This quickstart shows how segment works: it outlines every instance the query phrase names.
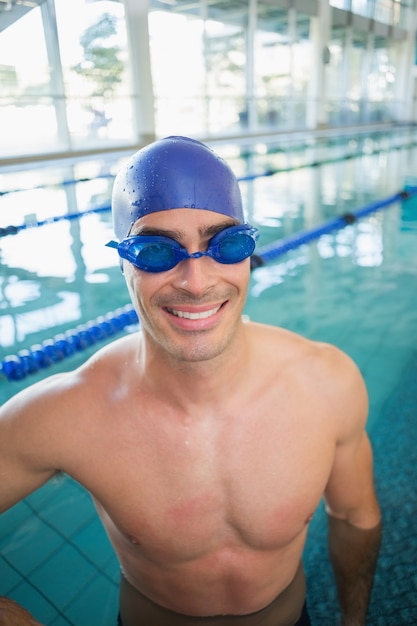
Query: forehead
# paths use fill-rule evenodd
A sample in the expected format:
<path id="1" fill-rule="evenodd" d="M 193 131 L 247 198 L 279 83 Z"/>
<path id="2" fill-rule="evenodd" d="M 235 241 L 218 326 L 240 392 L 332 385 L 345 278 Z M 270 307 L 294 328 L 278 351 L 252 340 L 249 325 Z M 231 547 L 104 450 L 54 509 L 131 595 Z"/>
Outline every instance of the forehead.
<path id="1" fill-rule="evenodd" d="M 222 214 L 213 211 L 187 208 L 176 208 L 170 210 L 151 213 L 138 219 L 134 224 L 131 230 L 131 234 L 136 234 L 145 229 L 161 229 L 174 230 L 186 234 L 193 234 L 197 232 L 202 232 L 214 227 L 225 227 L 237 224 L 237 220 Z"/>

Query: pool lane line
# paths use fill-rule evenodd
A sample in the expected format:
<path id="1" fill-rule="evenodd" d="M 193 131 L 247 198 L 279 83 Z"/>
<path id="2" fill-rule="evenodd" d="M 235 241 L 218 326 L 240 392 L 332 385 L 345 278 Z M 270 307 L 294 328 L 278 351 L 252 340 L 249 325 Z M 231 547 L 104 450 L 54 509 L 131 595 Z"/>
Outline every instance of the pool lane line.
<path id="1" fill-rule="evenodd" d="M 417 141 L 405 145 L 393 146 L 367 152 L 362 151 L 355 153 L 350 153 L 335 158 L 323 159 L 299 164 L 295 166 L 291 166 L 279 168 L 269 168 L 263 171 L 243 176 L 237 178 L 238 182 L 250 182 L 259 178 L 268 177 L 277 174 L 290 172 L 330 164 L 363 156 L 370 156 L 384 152 L 388 152 L 392 150 L 408 149 L 417 145 Z M 32 221 L 27 224 L 17 225 L 9 225 L 5 227 L 0 227 L 0 237 L 4 236 L 13 235 L 29 227 L 34 227 L 48 225 L 66 219 L 72 219 L 79 218 L 92 213 L 110 211 L 112 206 L 106 204 L 105 206 L 80 212 L 58 216 L 39 221 Z M 114 178 L 114 174 L 110 174 L 89 178 L 83 178 L 63 181 L 59 183 L 41 185 L 30 188 L 0 191 L 0 196 L 19 192 L 45 188 L 52 188 L 90 181 L 100 178 Z M 307 149 L 308 145 L 302 148 Z"/>
<path id="2" fill-rule="evenodd" d="M 384 199 L 373 202 L 355 211 L 344 214 L 331 219 L 318 226 L 279 240 L 263 247 L 258 248 L 256 252 L 251 258 L 251 268 L 255 269 L 289 251 L 311 242 L 319 238 L 323 235 L 328 234 L 336 230 L 340 230 L 355 223 L 360 219 L 398 202 L 401 202 L 417 195 L 417 187 L 407 186 L 406 188 Z"/>
<path id="3" fill-rule="evenodd" d="M 68 330 L 29 348 L 20 350 L 14 355 L 7 355 L 0 364 L 0 377 L 4 377 L 10 381 L 19 381 L 54 364 L 59 362 L 98 343 L 106 340 L 138 324 L 138 317 L 132 305 L 127 305 L 87 323 L 79 325 L 74 329 Z"/>
<path id="4" fill-rule="evenodd" d="M 20 231 L 52 224 L 65 220 L 70 220 L 82 218 L 82 217 L 98 213 L 107 212 L 111 211 L 111 206 L 107 204 L 102 206 L 91 209 L 88 209 L 82 212 L 77 212 L 50 217 L 40 221 L 28 219 L 26 223 L 17 226 L 11 225 L 4 227 L 0 227 L 0 237 L 18 234 Z"/>
<path id="5" fill-rule="evenodd" d="M 22 349 L 16 354 L 6 356 L 0 364 L 0 376 L 10 381 L 22 380 L 29 375 L 39 371 L 111 337 L 130 327 L 138 325 L 139 321 L 133 306 L 128 305 L 113 312 L 60 334 L 56 335 L 53 339 L 46 340 L 27 349 Z M 410 198 L 417 195 L 417 187 L 409 185 L 403 190 L 387 198 L 374 202 L 355 211 L 332 219 L 319 226 L 275 242 L 261 248 L 251 258 L 251 270 L 255 269 L 295 248 L 311 242 L 328 233 L 354 223 L 359 219 L 393 204 Z"/>
<path id="6" fill-rule="evenodd" d="M 305 168 L 318 166 L 365 156 L 370 156 L 384 152 L 389 152 L 394 150 L 408 149 L 417 146 L 417 141 L 408 142 L 410 143 L 388 146 L 383 146 L 366 150 L 359 150 L 328 159 L 320 159 L 315 161 L 303 163 L 299 165 L 273 169 L 268 169 L 263 172 L 241 177 L 238 181 L 249 181 L 253 179 L 278 173 L 283 173 Z M 114 179 L 115 175 L 111 173 L 107 174 L 102 174 L 92 177 L 83 177 L 76 179 L 67 179 L 59 182 L 36 185 L 31 187 L 5 190 L 0 190 L 0 197 L 5 195 L 41 189 L 48 189 L 59 188 L 62 186 L 68 186 L 80 183 L 89 182 L 99 179 Z M 278 154 L 289 155 L 311 149 L 312 145 L 308 143 L 295 145 L 287 150 L 278 148 L 270 150 L 265 156 Z M 325 147 L 330 149 L 341 145 L 346 146 L 346 140 L 350 140 L 354 141 L 359 138 L 355 135 L 349 135 L 339 140 L 335 138 Z M 372 139 L 375 135 L 371 133 L 368 137 Z M 242 154 L 243 159 L 249 155 Z M 363 140 L 363 136 L 358 140 Z M 385 136 L 384 131 L 381 135 Z M 255 156 L 264 156 L 256 154 Z"/>
<path id="7" fill-rule="evenodd" d="M 112 179 L 116 176 L 110 173 L 108 174 L 100 174 L 93 177 L 83 177 L 76 179 L 70 179 L 57 182 L 46 183 L 23 188 L 4 190 L 0 190 L 0 197 L 6 195 L 30 191 L 42 189 L 52 189 L 57 188 L 59 189 L 64 186 L 68 186 L 79 183 L 88 182 L 94 181 L 100 179 Z"/>

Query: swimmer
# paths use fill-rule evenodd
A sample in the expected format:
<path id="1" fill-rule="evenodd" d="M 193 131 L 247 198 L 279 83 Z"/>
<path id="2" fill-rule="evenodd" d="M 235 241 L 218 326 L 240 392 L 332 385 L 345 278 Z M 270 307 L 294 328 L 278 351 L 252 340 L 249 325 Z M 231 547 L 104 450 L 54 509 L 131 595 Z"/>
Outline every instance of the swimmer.
<path id="1" fill-rule="evenodd" d="M 2 407 L 0 423 L 0 511 L 5 511 L 62 471 L 88 489 L 121 565 L 119 625 L 128 626 L 212 625 L 267 626 L 309 625 L 302 555 L 311 517 L 323 496 L 328 516 L 329 550 L 340 601 L 341 623 L 345 626 L 364 626 L 381 537 L 381 515 L 374 488 L 372 450 L 365 428 L 368 405 L 365 383 L 352 359 L 333 346 L 311 341 L 281 328 L 251 322 L 242 317 L 250 273 L 250 260 L 259 232 L 245 220 L 238 183 L 230 167 L 205 145 L 185 137 L 168 137 L 141 149 L 124 165 L 116 178 L 112 202 L 115 238 L 110 244 L 119 260 L 131 299 L 141 321 L 140 331 L 111 342 L 74 371 L 53 376 L 20 392 Z M 8 611 L 8 598 L 0 602 L 0 624 L 32 624 L 26 613 L 16 618 L 16 604 Z"/>

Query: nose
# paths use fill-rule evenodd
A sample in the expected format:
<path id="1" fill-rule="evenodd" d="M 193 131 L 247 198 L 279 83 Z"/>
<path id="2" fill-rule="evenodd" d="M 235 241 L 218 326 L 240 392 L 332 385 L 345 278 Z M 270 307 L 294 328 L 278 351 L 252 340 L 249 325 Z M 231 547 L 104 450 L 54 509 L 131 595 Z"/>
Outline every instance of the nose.
<path id="1" fill-rule="evenodd" d="M 173 283 L 177 289 L 193 294 L 194 296 L 201 297 L 214 286 L 216 281 L 215 272 L 216 261 L 206 256 L 203 256 L 184 259 L 176 267 Z"/>

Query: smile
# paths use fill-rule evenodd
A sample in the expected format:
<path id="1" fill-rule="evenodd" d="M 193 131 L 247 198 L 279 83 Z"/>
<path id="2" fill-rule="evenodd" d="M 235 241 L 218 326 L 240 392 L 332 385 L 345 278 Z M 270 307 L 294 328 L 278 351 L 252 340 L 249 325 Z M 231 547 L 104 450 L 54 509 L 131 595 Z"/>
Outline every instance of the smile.
<path id="1" fill-rule="evenodd" d="M 217 313 L 220 309 L 221 305 L 217 307 L 209 310 L 198 312 L 194 312 L 177 310 L 171 309 L 167 307 L 167 311 L 177 317 L 193 320 L 199 320 L 208 318 L 213 315 Z"/>

